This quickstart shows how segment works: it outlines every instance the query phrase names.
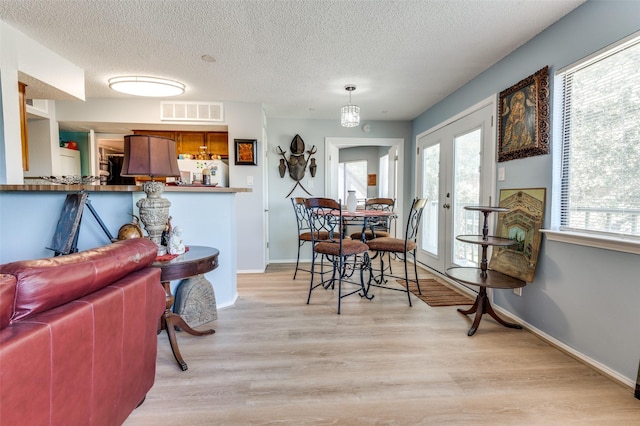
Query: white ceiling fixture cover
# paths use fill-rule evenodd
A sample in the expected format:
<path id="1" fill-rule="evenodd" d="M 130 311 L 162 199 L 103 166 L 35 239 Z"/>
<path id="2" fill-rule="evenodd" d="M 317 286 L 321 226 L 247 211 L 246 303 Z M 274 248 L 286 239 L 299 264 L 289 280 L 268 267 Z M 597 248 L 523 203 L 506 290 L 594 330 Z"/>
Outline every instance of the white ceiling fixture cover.
<path id="1" fill-rule="evenodd" d="M 137 96 L 152 97 L 167 97 L 180 95 L 184 93 L 185 89 L 185 84 L 171 80 L 153 77 L 139 76 L 123 76 L 109 79 L 109 87 L 114 90 L 123 93 Z"/>

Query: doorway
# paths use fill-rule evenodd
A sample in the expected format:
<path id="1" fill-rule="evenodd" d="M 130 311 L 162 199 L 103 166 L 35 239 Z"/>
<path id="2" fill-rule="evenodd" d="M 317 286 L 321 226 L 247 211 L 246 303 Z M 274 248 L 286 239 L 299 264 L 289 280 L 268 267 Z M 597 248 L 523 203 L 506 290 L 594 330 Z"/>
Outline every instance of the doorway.
<path id="1" fill-rule="evenodd" d="M 471 234 L 478 234 L 482 225 L 478 213 L 465 210 L 464 206 L 496 204 L 492 197 L 495 191 L 495 97 L 491 97 L 448 121 L 417 136 L 418 154 L 416 158 L 416 183 L 417 193 L 429 200 L 423 214 L 419 244 L 418 261 L 438 272 L 444 274 L 447 268 L 454 266 L 479 266 L 479 246 L 462 243 L 456 239 L 456 235 Z"/>
<path id="2" fill-rule="evenodd" d="M 404 165 L 404 139 L 400 138 L 350 138 L 328 137 L 325 140 L 325 163 L 327 167 L 325 174 L 325 190 L 326 196 L 337 200 L 339 196 L 339 150 L 347 148 L 369 146 L 386 147 L 390 148 L 388 154 L 390 159 L 387 163 L 388 170 L 387 170 L 389 186 L 387 190 L 388 197 L 396 199 L 395 208 L 397 216 L 396 223 L 400 224 L 404 223 L 403 218 L 403 202 L 404 174 L 402 170 Z"/>

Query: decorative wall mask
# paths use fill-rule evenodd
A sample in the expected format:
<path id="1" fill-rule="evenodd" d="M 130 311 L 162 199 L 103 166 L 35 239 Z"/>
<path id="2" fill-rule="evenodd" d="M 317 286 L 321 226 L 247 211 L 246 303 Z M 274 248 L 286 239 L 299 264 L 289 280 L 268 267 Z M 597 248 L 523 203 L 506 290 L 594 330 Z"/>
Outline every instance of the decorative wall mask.
<path id="1" fill-rule="evenodd" d="M 278 146 L 279 154 L 283 157 L 280 161 L 279 168 L 280 177 L 283 178 L 288 168 L 289 176 L 297 182 L 285 198 L 288 198 L 293 192 L 298 185 L 309 195 L 313 195 L 304 188 L 301 181 L 304 177 L 307 164 L 311 163 L 309 169 L 312 177 L 315 177 L 317 167 L 315 158 L 311 158 L 317 151 L 315 144 L 311 149 L 307 151 L 305 157 L 305 146 L 304 142 L 300 136 L 296 134 L 291 143 L 290 147 L 291 153 L 287 160 L 286 151 L 284 151 Z"/>

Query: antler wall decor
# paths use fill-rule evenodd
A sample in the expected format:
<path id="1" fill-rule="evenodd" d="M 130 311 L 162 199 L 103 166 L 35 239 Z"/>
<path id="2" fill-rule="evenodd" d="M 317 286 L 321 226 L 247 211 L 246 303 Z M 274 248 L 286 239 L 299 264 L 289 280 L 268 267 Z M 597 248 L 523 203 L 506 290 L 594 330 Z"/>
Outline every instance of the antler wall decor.
<path id="1" fill-rule="evenodd" d="M 300 186 L 305 192 L 311 196 L 312 194 L 308 192 L 300 182 L 304 177 L 307 165 L 310 161 L 309 169 L 312 177 L 315 177 L 317 167 L 315 158 L 311 158 L 317 151 L 315 144 L 310 150 L 306 151 L 307 156 L 305 158 L 305 146 L 304 142 L 300 136 L 296 134 L 291 143 L 290 147 L 291 153 L 287 160 L 286 151 L 284 151 L 278 145 L 279 154 L 283 157 L 280 159 L 279 172 L 282 179 L 287 169 L 290 177 L 297 182 L 285 198 L 288 198 L 293 192 L 297 186 Z"/>

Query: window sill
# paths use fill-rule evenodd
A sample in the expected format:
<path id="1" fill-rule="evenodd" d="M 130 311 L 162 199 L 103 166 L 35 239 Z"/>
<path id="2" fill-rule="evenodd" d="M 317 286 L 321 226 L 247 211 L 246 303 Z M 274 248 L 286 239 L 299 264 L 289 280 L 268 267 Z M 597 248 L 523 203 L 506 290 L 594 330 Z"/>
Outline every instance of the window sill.
<path id="1" fill-rule="evenodd" d="M 553 241 L 579 245 L 622 252 L 636 254 L 640 254 L 640 241 L 627 239 L 581 233 L 575 232 L 541 229 L 540 232 L 544 233 L 549 241 Z"/>

